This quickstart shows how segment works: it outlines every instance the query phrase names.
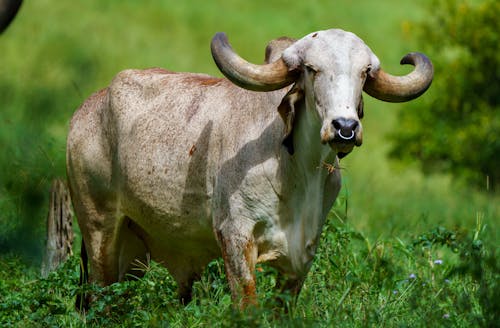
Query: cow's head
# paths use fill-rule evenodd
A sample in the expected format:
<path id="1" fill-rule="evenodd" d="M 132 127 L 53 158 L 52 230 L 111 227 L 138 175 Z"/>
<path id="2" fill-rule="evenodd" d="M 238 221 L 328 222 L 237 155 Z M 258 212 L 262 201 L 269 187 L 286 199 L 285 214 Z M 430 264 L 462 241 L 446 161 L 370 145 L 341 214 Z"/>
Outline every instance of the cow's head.
<path id="1" fill-rule="evenodd" d="M 407 54 L 400 63 L 415 65 L 415 70 L 404 76 L 393 76 L 381 70 L 379 60 L 366 44 L 354 34 L 336 29 L 311 33 L 300 40 L 280 39 L 280 48 L 288 40 L 288 46 L 277 59 L 271 63 L 260 65 L 251 64 L 240 57 L 233 51 L 224 33 L 217 33 L 212 41 L 212 53 L 218 67 L 232 82 L 244 88 L 257 91 L 267 91 L 276 90 L 295 83 L 280 106 L 279 111 L 287 126 L 287 135 L 291 135 L 293 123 L 288 117 L 293 117 L 294 103 L 304 100 L 307 108 L 314 108 L 322 123 L 319 133 L 321 142 L 329 145 L 342 157 L 351 151 L 354 146 L 360 146 L 362 142 L 362 128 L 360 120 L 363 115 L 363 107 L 362 90 L 381 100 L 391 102 L 404 102 L 415 98 L 422 94 L 430 85 L 433 75 L 432 65 L 425 55 L 418 53 Z"/>

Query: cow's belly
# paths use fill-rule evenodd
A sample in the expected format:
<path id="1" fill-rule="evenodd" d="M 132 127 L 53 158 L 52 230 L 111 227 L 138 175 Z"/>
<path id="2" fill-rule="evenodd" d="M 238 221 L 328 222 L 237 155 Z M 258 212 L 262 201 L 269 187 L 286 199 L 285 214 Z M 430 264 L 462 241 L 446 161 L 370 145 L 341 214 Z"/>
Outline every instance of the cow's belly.
<path id="1" fill-rule="evenodd" d="M 180 187 L 177 181 L 158 176 L 140 177 L 141 181 L 133 183 L 129 179 L 124 182 L 120 199 L 120 212 L 124 215 L 129 217 L 150 234 L 161 239 L 183 238 L 209 234 L 213 236 L 211 219 L 210 202 L 211 198 L 205 191 Z"/>
<path id="2" fill-rule="evenodd" d="M 203 263 L 220 252 L 212 230 L 211 194 L 208 190 L 206 174 L 196 174 L 190 167 L 190 163 L 174 154 L 169 157 L 160 155 L 165 149 L 140 152 L 133 157 L 120 161 L 128 165 L 121 168 L 120 185 L 119 209 L 122 215 L 128 217 L 143 229 L 146 235 L 145 240 L 153 258 L 165 264 L 170 269 L 169 263 L 174 266 L 186 266 L 197 259 Z"/>
<path id="3" fill-rule="evenodd" d="M 220 249 L 214 236 L 208 202 L 209 198 L 206 194 L 199 192 L 185 192 L 166 187 L 160 191 L 150 187 L 154 182 L 145 178 L 142 185 L 135 186 L 134 193 L 124 193 L 120 208 L 122 215 L 127 216 L 139 226 L 144 232 L 141 237 L 146 245 L 152 259 L 164 265 L 175 277 L 188 275 L 194 272 L 201 272 L 202 268 L 211 260 L 220 256 Z M 157 177 L 156 182 L 161 181 Z"/>

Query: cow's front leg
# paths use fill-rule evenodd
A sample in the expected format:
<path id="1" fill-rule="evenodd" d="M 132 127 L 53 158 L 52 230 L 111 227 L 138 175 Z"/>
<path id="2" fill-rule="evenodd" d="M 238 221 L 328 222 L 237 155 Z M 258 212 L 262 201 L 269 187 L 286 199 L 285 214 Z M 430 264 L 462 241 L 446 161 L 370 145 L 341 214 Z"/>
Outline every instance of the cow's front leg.
<path id="1" fill-rule="evenodd" d="M 291 306 L 294 306 L 301 290 L 304 282 L 304 278 L 293 278 L 285 274 L 279 273 L 277 278 L 276 289 L 280 292 L 276 300 L 279 306 L 285 308 L 285 312 L 289 311 Z M 291 300 L 291 302 L 287 302 L 287 298 Z"/>
<path id="2" fill-rule="evenodd" d="M 249 305 L 256 305 L 256 287 L 255 268 L 257 257 L 257 248 L 252 233 L 252 227 L 232 223 L 224 225 L 221 229 L 216 229 L 217 237 L 219 241 L 225 266 L 225 270 L 231 291 L 233 304 L 243 309 Z"/>

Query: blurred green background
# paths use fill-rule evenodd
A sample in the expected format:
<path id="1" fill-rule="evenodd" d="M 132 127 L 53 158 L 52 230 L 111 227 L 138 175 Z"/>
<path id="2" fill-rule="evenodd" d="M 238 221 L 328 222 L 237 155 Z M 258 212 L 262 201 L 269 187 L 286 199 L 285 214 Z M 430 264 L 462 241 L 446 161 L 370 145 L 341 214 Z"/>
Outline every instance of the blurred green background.
<path id="1" fill-rule="evenodd" d="M 404 74 L 411 69 L 399 66 L 399 59 L 408 52 L 429 49 L 417 26 L 433 16 L 432 1 L 364 0 L 259 1 L 229 0 L 222 1 L 84 0 L 66 1 L 39 0 L 25 2 L 13 23 L 0 38 L 0 255 L 13 252 L 21 254 L 37 263 L 42 254 L 50 184 L 53 178 L 65 176 L 65 139 L 71 114 L 91 93 L 107 85 L 116 73 L 125 68 L 163 67 L 171 70 L 201 72 L 220 76 L 208 50 L 211 38 L 218 31 L 226 31 L 234 48 L 245 58 L 254 62 L 262 62 L 267 41 L 283 35 L 298 38 L 316 30 L 336 27 L 351 31 L 363 39 L 379 57 L 385 70 L 393 74 Z M 434 84 L 426 94 L 411 103 L 395 104 L 383 103 L 365 95 L 364 144 L 341 162 L 345 186 L 334 211 L 371 240 L 389 236 L 412 237 L 439 225 L 454 229 L 472 230 L 478 217 L 488 226 L 489 237 L 494 242 L 498 237 L 499 196 L 484 186 L 472 186 L 446 173 L 421 173 L 418 161 L 389 159 L 388 154 L 397 140 L 389 137 L 400 127 L 400 111 L 411 111 L 431 116 L 429 101 L 439 95 L 433 87 L 444 77 L 436 74 Z M 430 57 L 439 64 L 443 59 Z"/>

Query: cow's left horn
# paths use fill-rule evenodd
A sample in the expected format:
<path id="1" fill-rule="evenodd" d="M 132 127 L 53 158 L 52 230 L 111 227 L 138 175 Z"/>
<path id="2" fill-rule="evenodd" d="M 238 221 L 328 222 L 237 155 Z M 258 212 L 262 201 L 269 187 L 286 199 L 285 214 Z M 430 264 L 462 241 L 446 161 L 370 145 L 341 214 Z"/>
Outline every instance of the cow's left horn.
<path id="1" fill-rule="evenodd" d="M 414 70 L 408 74 L 403 76 L 394 76 L 387 73 L 382 70 L 377 71 L 374 76 L 368 76 L 364 86 L 364 91 L 371 96 L 384 101 L 393 102 L 404 102 L 416 98 L 425 92 L 431 84 L 433 77 L 433 66 L 430 60 L 422 53 L 414 52 L 408 54 L 402 58 L 401 65 L 410 64 L 415 66 Z"/>
<path id="2" fill-rule="evenodd" d="M 223 74 L 234 83 L 243 88 L 256 91 L 270 91 L 279 89 L 291 84 L 296 80 L 296 76 L 293 71 L 290 71 L 285 63 L 281 58 L 272 63 L 260 65 L 253 64 L 248 62 L 235 53 L 229 43 L 225 33 L 219 32 L 213 38 L 211 44 L 211 49 L 212 55 L 218 67 Z"/>
<path id="3" fill-rule="evenodd" d="M 0 34 L 4 31 L 14 18 L 20 7 L 22 3 L 22 0 L 0 0 Z"/>

